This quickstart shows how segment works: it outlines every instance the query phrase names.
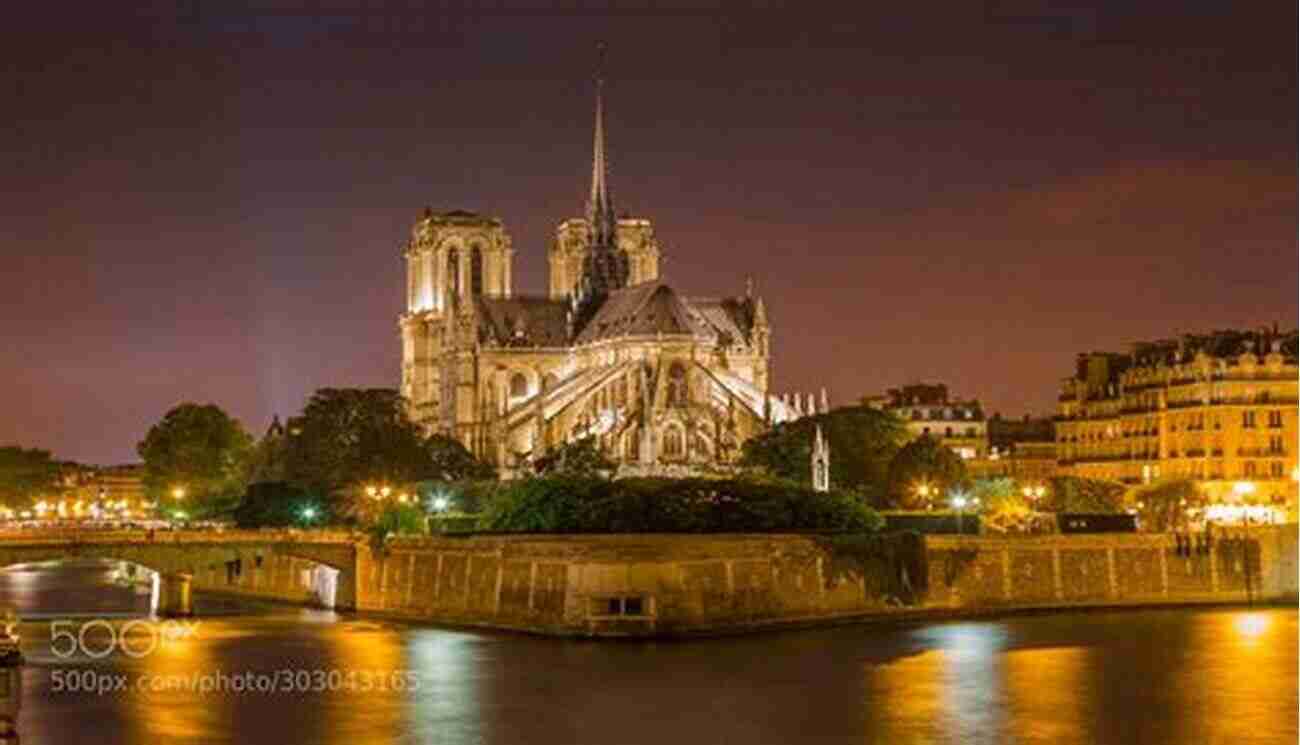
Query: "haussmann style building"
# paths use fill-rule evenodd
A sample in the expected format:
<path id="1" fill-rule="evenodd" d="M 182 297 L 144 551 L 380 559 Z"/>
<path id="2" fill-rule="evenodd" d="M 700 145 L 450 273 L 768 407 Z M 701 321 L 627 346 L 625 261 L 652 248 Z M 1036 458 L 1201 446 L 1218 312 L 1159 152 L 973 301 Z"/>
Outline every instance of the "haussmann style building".
<path id="1" fill-rule="evenodd" d="M 1172 479 L 1196 480 L 1208 500 L 1230 514 L 1233 506 L 1252 506 L 1268 520 L 1295 519 L 1297 486 L 1297 331 L 1279 332 L 1276 328 L 1253 331 L 1223 331 L 1134 344 L 1130 353 L 1085 353 L 1078 356 L 1075 374 L 1062 382 L 1056 431 L 1060 464 L 1065 473 L 1137 485 Z"/>

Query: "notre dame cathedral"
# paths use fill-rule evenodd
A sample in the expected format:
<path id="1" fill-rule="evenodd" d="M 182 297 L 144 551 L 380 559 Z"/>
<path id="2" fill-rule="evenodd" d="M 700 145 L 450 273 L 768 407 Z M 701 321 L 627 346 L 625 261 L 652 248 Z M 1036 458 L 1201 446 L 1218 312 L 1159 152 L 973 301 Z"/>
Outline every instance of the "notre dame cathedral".
<path id="1" fill-rule="evenodd" d="M 739 454 L 741 442 L 772 424 L 818 408 L 810 396 L 794 403 L 768 395 L 771 331 L 762 299 L 749 288 L 739 297 L 687 298 L 659 279 L 660 248 L 649 219 L 615 215 L 606 165 L 602 77 L 597 76 L 591 189 L 584 217 L 561 220 L 549 250 L 549 295 L 516 295 L 512 282 L 514 249 L 501 220 L 460 210 L 438 213 L 428 210 L 417 220 L 403 252 L 407 269 L 407 312 L 401 316 L 402 388 L 414 418 L 429 431 L 453 435 L 479 457 L 510 473 L 562 442 L 593 435 L 624 472 L 661 473 L 731 463 Z"/>

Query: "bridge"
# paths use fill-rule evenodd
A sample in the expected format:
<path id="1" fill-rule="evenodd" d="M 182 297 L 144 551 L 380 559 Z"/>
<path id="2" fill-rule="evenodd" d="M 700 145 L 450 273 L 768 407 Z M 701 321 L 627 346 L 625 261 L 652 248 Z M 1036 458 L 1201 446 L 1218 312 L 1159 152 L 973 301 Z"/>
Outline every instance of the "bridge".
<path id="1" fill-rule="evenodd" d="M 158 585 L 155 611 L 161 615 L 183 616 L 192 614 L 191 594 L 194 577 L 205 572 L 210 574 L 255 558 L 259 564 L 264 556 L 288 556 L 307 561 L 327 570 L 330 576 L 330 598 L 323 600 L 334 608 L 349 610 L 356 608 L 358 535 L 352 533 L 329 531 L 275 530 L 177 530 L 173 531 L 52 529 L 48 530 L 0 531 L 0 569 L 15 565 L 75 559 L 101 559 L 129 562 L 156 573 Z"/>

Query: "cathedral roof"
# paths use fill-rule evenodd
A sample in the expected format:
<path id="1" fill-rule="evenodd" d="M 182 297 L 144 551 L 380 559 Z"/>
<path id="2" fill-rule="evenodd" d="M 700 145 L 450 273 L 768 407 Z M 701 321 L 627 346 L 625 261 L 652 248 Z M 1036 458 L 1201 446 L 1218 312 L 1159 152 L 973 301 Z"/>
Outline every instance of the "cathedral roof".
<path id="1" fill-rule="evenodd" d="M 481 338 L 502 346 L 551 347 L 563 347 L 569 345 L 569 332 L 567 316 L 569 309 L 568 302 L 533 296 L 497 297 L 478 296 L 476 300 Z"/>
<path id="2" fill-rule="evenodd" d="M 692 313 L 682 298 L 670 287 L 662 282 L 651 281 L 612 291 L 581 330 L 575 341 L 580 344 L 631 335 L 692 335 L 699 329 Z"/>

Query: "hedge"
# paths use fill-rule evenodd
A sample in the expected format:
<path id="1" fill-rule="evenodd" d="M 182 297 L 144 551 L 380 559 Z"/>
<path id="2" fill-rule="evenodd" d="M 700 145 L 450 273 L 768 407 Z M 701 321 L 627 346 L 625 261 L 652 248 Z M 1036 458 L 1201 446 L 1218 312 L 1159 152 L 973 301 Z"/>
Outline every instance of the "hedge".
<path id="1" fill-rule="evenodd" d="M 511 532 L 612 533 L 837 532 L 841 533 L 879 531 L 884 521 L 857 496 L 843 491 L 818 492 L 789 482 L 760 482 L 745 480 L 635 478 L 612 481 L 597 478 L 559 477 L 526 479 L 505 484 L 494 496 L 479 524 L 483 530 Z"/>

